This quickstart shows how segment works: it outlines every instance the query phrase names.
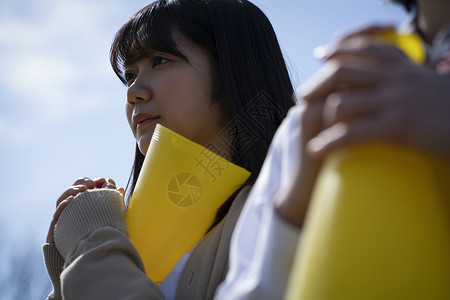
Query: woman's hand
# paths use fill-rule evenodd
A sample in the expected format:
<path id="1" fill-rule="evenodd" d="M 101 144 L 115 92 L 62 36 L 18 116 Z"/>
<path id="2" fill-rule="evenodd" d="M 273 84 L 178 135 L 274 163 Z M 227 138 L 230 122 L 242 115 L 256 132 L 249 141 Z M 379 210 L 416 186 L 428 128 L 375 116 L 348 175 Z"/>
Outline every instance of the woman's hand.
<path id="1" fill-rule="evenodd" d="M 344 38 L 334 50 L 324 55 L 327 64 L 306 84 L 304 100 L 310 104 L 325 101 L 322 117 L 326 128 L 307 143 L 308 151 L 315 157 L 321 158 L 334 149 L 348 146 L 352 144 L 371 141 L 385 141 L 412 148 L 450 160 L 450 77 L 438 74 L 430 68 L 415 65 L 397 48 L 383 44 L 376 44 L 366 37 L 354 33 L 350 38 Z"/>
<path id="2" fill-rule="evenodd" d="M 324 101 L 317 101 L 303 104 L 301 115 L 301 135 L 299 140 L 300 146 L 300 157 L 293 163 L 297 163 L 295 175 L 291 185 L 285 190 L 280 191 L 274 200 L 274 206 L 277 213 L 281 218 L 295 226 L 301 227 L 305 218 L 317 176 L 321 163 L 320 159 L 314 159 L 304 150 L 310 139 L 319 133 L 322 128 L 322 116 Z"/>
<path id="3" fill-rule="evenodd" d="M 297 174 L 292 186 L 279 194 L 275 200 L 275 209 L 282 218 L 298 227 L 302 226 L 307 210 L 321 162 L 324 156 L 335 149 L 358 143 L 373 141 L 385 141 L 412 148 L 445 158 L 450 161 L 450 77 L 438 74 L 433 70 L 426 67 L 416 65 L 401 51 L 395 47 L 386 44 L 374 43 L 370 36 L 394 28 L 373 26 L 345 36 L 340 40 L 334 50 L 324 53 L 323 58 L 327 61 L 322 69 L 303 86 L 304 107 L 302 119 L 301 156 L 298 162 Z"/>
<path id="4" fill-rule="evenodd" d="M 54 243 L 54 227 L 58 220 L 61 214 L 64 209 L 76 195 L 90 189 L 100 188 L 113 189 L 117 190 L 124 195 L 124 189 L 122 188 L 117 189 L 115 183 L 112 179 L 98 178 L 93 180 L 89 178 L 85 177 L 80 177 L 75 181 L 73 185 L 66 190 L 57 200 L 56 206 L 56 210 L 53 216 L 53 220 L 51 222 L 49 230 L 46 241 L 48 243 Z"/>

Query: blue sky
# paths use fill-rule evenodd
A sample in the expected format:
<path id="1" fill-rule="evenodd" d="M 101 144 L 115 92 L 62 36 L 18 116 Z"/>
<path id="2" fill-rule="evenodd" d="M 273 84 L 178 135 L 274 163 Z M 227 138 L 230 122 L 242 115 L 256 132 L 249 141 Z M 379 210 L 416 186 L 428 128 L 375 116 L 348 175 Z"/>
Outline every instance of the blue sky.
<path id="1" fill-rule="evenodd" d="M 0 217 L 0 232 L 8 237 L 8 243 L 1 244 L 19 245 L 26 242 L 36 244 L 36 250 L 45 239 L 47 228 L 53 214 L 56 199 L 78 176 L 99 177 L 109 177 L 115 179 L 119 186 L 125 186 L 131 169 L 134 150 L 134 140 L 128 127 L 124 113 L 125 88 L 115 76 L 109 64 L 108 56 L 110 44 L 115 33 L 130 16 L 149 2 L 138 0 L 0 0 L 0 111 L 0 187 L 2 191 Z M 295 84 L 300 85 L 320 67 L 320 63 L 312 55 L 314 48 L 327 43 L 340 32 L 365 24 L 376 23 L 400 24 L 407 16 L 399 6 L 387 4 L 380 0 L 316 0 L 312 1 L 292 0 L 256 0 L 252 1 L 264 11 L 272 22 L 288 61 Z"/>

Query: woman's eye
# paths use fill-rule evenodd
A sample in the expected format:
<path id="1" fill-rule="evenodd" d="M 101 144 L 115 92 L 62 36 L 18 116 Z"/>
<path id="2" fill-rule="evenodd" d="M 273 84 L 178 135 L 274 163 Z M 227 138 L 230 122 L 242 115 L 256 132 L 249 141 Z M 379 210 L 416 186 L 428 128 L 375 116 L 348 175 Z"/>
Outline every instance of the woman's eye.
<path id="1" fill-rule="evenodd" d="M 155 67 L 162 64 L 169 62 L 170 60 L 166 58 L 159 56 L 155 56 L 154 58 L 153 56 L 152 62 L 152 66 Z"/>
<path id="2" fill-rule="evenodd" d="M 135 76 L 135 74 L 131 72 L 125 72 L 124 76 L 127 83 L 128 84 L 129 84 L 134 80 Z"/>

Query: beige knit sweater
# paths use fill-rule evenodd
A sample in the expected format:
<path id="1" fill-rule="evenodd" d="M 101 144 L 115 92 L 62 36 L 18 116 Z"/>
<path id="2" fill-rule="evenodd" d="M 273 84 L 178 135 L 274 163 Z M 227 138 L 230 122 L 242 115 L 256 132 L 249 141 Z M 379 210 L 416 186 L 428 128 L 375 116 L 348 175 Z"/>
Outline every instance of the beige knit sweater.
<path id="1" fill-rule="evenodd" d="M 54 288 L 47 300 L 69 299 L 109 299 L 164 299 L 159 287 L 145 275 L 143 264 L 136 250 L 129 240 L 124 216 L 125 208 L 121 194 L 114 190 L 102 189 L 95 189 L 78 194 L 63 211 L 55 228 L 55 244 L 44 244 L 43 249 L 46 266 Z M 226 217 L 205 236 L 192 251 L 180 277 L 177 289 L 177 299 L 212 299 L 217 287 L 225 278 L 228 266 L 228 257 L 231 235 L 242 208 L 251 188 L 246 186 L 237 196 Z"/>

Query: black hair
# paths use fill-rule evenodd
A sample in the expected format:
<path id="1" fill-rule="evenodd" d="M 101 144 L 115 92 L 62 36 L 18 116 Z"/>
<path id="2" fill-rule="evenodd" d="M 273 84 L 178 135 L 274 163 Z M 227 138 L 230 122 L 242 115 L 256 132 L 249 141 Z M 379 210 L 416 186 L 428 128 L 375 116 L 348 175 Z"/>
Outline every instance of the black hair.
<path id="1" fill-rule="evenodd" d="M 405 11 L 411 12 L 417 9 L 417 4 L 416 0 L 388 0 L 391 2 L 397 3 L 402 5 L 407 10 Z"/>
<path id="2" fill-rule="evenodd" d="M 116 74 L 125 84 L 124 67 L 149 56 L 151 52 L 155 50 L 183 57 L 171 35 L 174 29 L 194 43 L 206 50 L 209 56 L 212 74 L 212 103 L 218 103 L 224 109 L 229 110 L 229 123 L 220 134 L 229 144 L 232 154 L 228 159 L 253 173 L 245 184 L 253 184 L 259 173 L 274 134 L 290 107 L 294 105 L 292 98 L 293 90 L 286 65 L 277 38 L 270 22 L 261 10 L 247 0 L 160 0 L 149 5 L 138 12 L 122 27 L 116 35 L 111 48 L 110 61 Z M 144 158 L 136 146 L 135 161 L 130 179 L 132 185 L 127 189 L 129 198 L 134 189 Z M 218 223 L 226 214 L 234 198 L 230 198 L 219 210 L 214 224 Z"/>

